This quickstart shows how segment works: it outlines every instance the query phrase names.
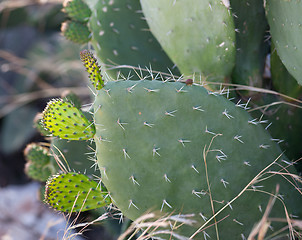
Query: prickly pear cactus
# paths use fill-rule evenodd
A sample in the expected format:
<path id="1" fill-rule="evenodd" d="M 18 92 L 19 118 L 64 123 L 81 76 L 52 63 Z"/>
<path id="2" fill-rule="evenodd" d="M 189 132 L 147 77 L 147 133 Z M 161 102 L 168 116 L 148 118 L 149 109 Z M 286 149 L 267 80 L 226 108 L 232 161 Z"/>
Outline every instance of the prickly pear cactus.
<path id="1" fill-rule="evenodd" d="M 270 27 L 270 31 L 271 35 L 279 56 L 289 72 L 293 75 L 300 85 L 302 85 L 302 43 L 301 44 L 302 32 L 301 16 L 302 8 L 302 2 L 299 0 L 292 0 L 288 1 L 282 0 L 266 0 L 266 6 L 267 16 Z"/>
<path id="2" fill-rule="evenodd" d="M 271 197 L 274 203 L 270 215 L 273 219 L 286 217 L 284 202 L 289 214 L 301 216 L 302 212 L 300 207 L 301 197 L 295 188 L 298 187 L 296 180 L 288 172 L 294 172 L 292 164 L 282 153 L 279 147 L 263 127 L 262 122 L 252 118 L 245 110 L 248 105 L 239 103 L 235 104 L 221 96 L 222 92 L 218 93 L 210 92 L 198 84 L 186 83 L 175 81 L 154 81 L 142 80 L 138 81 L 126 80 L 106 83 L 103 88 L 96 90 L 94 113 L 95 134 L 88 135 L 95 139 L 98 162 L 103 181 L 114 204 L 130 219 L 135 219 L 150 210 L 156 211 L 161 215 L 168 213 L 195 214 L 195 225 L 177 229 L 171 228 L 178 234 L 195 237 L 193 239 L 203 239 L 205 235 L 213 238 L 217 236 L 222 239 L 238 239 L 247 238 L 254 224 L 261 219 Z M 65 134 L 63 126 L 57 127 L 55 123 L 71 115 L 73 108 L 66 108 L 60 100 L 50 102 L 44 113 L 47 119 L 46 124 L 52 123 L 53 134 L 63 138 L 70 138 L 71 134 Z M 274 222 L 270 224 L 276 231 L 287 224 Z M 79 137 L 87 135 L 79 130 Z M 295 187 L 286 185 L 291 181 Z M 89 57 L 86 51 L 81 54 Z M 101 79 L 98 71 L 99 76 L 91 79 Z M 81 119 L 82 123 L 86 123 L 86 119 Z"/>
<path id="3" fill-rule="evenodd" d="M 156 1 L 141 0 L 142 8 L 151 31 L 158 40 L 163 48 L 172 60 L 179 68 L 182 74 L 187 75 L 197 74 L 196 81 L 200 81 L 200 76 L 210 81 L 214 79 L 218 82 L 224 82 L 224 79 L 230 76 L 235 63 L 235 29 L 232 15 L 229 9 L 229 5 L 224 1 L 217 0 L 195 1 L 182 0 L 178 1 L 170 0 L 166 1 L 154 0 Z"/>

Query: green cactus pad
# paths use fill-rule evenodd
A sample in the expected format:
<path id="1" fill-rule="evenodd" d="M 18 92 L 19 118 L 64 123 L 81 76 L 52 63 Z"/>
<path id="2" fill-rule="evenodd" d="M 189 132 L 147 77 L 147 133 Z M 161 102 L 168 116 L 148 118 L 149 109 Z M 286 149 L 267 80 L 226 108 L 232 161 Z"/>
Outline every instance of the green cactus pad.
<path id="1" fill-rule="evenodd" d="M 33 179 L 36 180 L 43 182 L 47 180 L 49 176 L 56 173 L 57 172 L 56 163 L 50 159 L 49 149 L 40 145 L 35 143 L 30 143 L 32 144 L 28 144 L 24 151 L 24 154 L 27 162 L 25 166 L 25 171 L 28 176 Z"/>
<path id="2" fill-rule="evenodd" d="M 91 13 L 91 11 L 87 4 L 82 0 L 65 0 L 65 1 L 63 4 L 63 11 L 67 13 L 70 18 L 76 21 L 84 23 L 88 21 L 90 17 Z"/>
<path id="3" fill-rule="evenodd" d="M 165 52 L 162 49 L 159 43 L 148 29 L 148 25 L 145 20 L 141 10 L 140 2 L 137 0 L 104 0 L 95 2 L 94 9 L 89 23 L 89 27 L 92 33 L 92 44 L 100 60 L 106 68 L 106 73 L 114 79 L 121 75 L 125 77 L 135 72 L 130 67 L 146 69 L 146 68 L 162 72 L 169 73 L 169 69 L 174 74 L 179 75 L 179 72 Z M 151 75 L 145 70 L 141 72 L 142 77 Z M 110 68 L 113 64 L 116 68 Z"/>
<path id="4" fill-rule="evenodd" d="M 84 50 L 80 52 L 80 57 L 86 69 L 86 70 L 89 74 L 90 81 L 91 81 L 96 90 L 100 90 L 104 85 L 104 82 L 101 73 L 101 71 L 96 59 L 91 52 L 87 50 Z"/>
<path id="5" fill-rule="evenodd" d="M 67 39 L 73 42 L 80 44 L 84 44 L 89 42 L 90 38 L 90 33 L 88 27 L 84 24 L 74 21 L 66 21 L 62 23 L 61 27 L 61 31 L 62 33 L 66 38 Z"/>
<path id="6" fill-rule="evenodd" d="M 70 173 L 72 172 L 53 176 L 47 182 L 45 192 L 45 202 L 55 209 L 64 212 L 72 212 L 85 211 L 109 205 L 111 201 L 109 196 L 105 189 L 101 187 L 98 183 L 90 179 L 86 176 L 82 174 L 74 173 Z"/>
<path id="7" fill-rule="evenodd" d="M 141 0 L 142 8 L 151 31 L 157 39 L 167 54 L 178 67 L 183 75 L 188 75 L 197 74 L 196 78 L 196 82 L 200 82 L 200 75 L 210 81 L 224 82 L 226 78 L 230 76 L 235 63 L 235 29 L 233 19 L 228 7 L 223 4 L 221 0 L 205 0 L 201 1 L 189 0 L 168 0 L 164 1 L 160 0 Z"/>
<path id="8" fill-rule="evenodd" d="M 74 140 L 86 140 L 90 139 L 94 136 L 95 132 L 94 126 L 83 114 L 79 109 L 75 107 L 69 102 L 65 102 L 61 99 L 54 99 L 49 102 L 47 106 L 43 112 L 43 123 L 46 128 L 50 131 L 53 136 L 59 137 L 63 139 Z"/>
<path id="9" fill-rule="evenodd" d="M 255 0 L 251 1 L 247 0 L 232 0 L 230 2 L 234 19 L 236 31 L 236 64 L 232 76 L 232 83 L 247 85 L 257 87 L 262 87 L 262 78 L 266 56 L 269 50 L 268 41 L 265 41 L 265 35 L 268 30 L 268 25 L 265 14 L 265 10 L 263 6 L 263 0 Z"/>
<path id="10" fill-rule="evenodd" d="M 302 1 L 298 0 L 287 0 L 289 1 L 281 0 L 266 0 L 266 6 L 267 16 L 270 27 L 270 32 L 272 36 L 272 39 L 283 64 L 285 65 L 287 69 L 294 77 L 301 86 L 302 84 L 302 26 L 301 19 L 302 5 Z"/>
<path id="11" fill-rule="evenodd" d="M 275 192 L 276 184 L 280 184 L 280 192 L 290 214 L 301 216 L 301 196 L 281 175 L 269 173 L 264 174 L 260 180 L 252 182 L 250 186 L 237 200 L 231 202 L 261 171 L 278 158 L 278 164 L 273 164 L 268 170 L 283 172 L 282 166 L 293 172 L 294 170 L 282 153 L 279 147 L 263 127 L 262 123 L 251 117 L 245 110 L 248 106 L 230 102 L 218 93 L 209 92 L 200 85 L 177 82 L 145 81 L 128 81 L 107 82 L 103 89 L 99 91 L 95 102 L 96 142 L 98 160 L 103 182 L 110 193 L 113 201 L 127 217 L 134 220 L 147 211 L 157 211 L 163 214 L 170 213 L 195 214 L 196 224 L 179 233 L 190 236 L 216 212 L 223 208 L 222 212 L 206 224 L 206 228 L 193 239 L 203 239 L 205 233 L 212 239 L 216 238 L 215 221 L 220 221 L 217 226 L 220 239 L 238 239 L 247 238 L 254 224 L 261 219 L 271 194 Z M 270 217 L 285 218 L 284 210 L 279 198 L 273 208 Z M 285 225 L 273 222 L 272 226 L 276 230 Z"/>
<path id="12" fill-rule="evenodd" d="M 299 99 L 302 95 L 302 86 L 298 84 L 294 77 L 289 73 L 281 61 L 274 46 L 274 44 L 272 44 L 270 61 L 271 67 L 271 76 L 274 89 L 278 92 L 289 96 L 295 98 Z"/>

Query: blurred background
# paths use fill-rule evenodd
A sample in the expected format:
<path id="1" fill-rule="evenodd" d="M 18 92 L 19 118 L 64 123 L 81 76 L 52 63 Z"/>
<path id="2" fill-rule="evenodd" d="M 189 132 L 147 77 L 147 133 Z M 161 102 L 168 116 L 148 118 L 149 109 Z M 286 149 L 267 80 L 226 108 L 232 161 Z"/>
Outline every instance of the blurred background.
<path id="1" fill-rule="evenodd" d="M 80 46 L 66 40 L 60 33 L 61 23 L 67 18 L 62 11 L 62 0 L 0 0 L 0 7 L 0 239 L 6 240 L 65 239 L 84 239 L 77 234 L 73 235 L 72 231 L 67 233 L 68 223 L 63 215 L 52 211 L 40 201 L 41 196 L 39 183 L 31 180 L 24 174 L 25 160 L 23 152 L 27 144 L 31 142 L 41 142 L 46 141 L 33 126 L 33 120 L 38 112 L 42 112 L 48 100 L 59 96 L 66 88 L 70 88 L 79 95 L 83 102 L 89 102 L 89 94 L 83 80 L 87 76 L 79 58 Z M 86 239 L 111 239 L 107 236 L 103 237 L 103 230 L 96 228 L 85 233 Z M 85 215 L 78 218 L 81 222 L 87 220 Z"/>

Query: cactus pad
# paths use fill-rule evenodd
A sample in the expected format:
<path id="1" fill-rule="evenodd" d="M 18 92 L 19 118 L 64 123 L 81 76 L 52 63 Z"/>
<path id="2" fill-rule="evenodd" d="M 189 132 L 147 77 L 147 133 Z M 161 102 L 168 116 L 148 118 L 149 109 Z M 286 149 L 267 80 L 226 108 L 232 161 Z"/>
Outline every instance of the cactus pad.
<path id="1" fill-rule="evenodd" d="M 257 120 L 252 118 L 244 109 L 246 105 L 232 103 L 218 94 L 209 92 L 200 85 L 177 82 L 145 81 L 127 81 L 107 82 L 104 88 L 99 91 L 95 103 L 96 141 L 98 161 L 103 181 L 113 201 L 128 218 L 135 219 L 147 211 L 154 210 L 164 213 L 170 212 L 195 214 L 198 224 L 186 231 L 186 235 L 191 234 L 204 223 L 213 216 L 213 212 L 222 211 L 218 215 L 206 224 L 207 229 L 193 239 L 203 239 L 203 233 L 215 239 L 215 221 L 220 221 L 217 226 L 221 239 L 241 239 L 247 237 L 254 223 L 260 220 L 271 195 L 275 192 L 276 184 L 280 184 L 280 193 L 287 204 L 289 212 L 299 216 L 301 198 L 298 194 L 290 197 L 296 190 L 288 185 L 286 180 L 278 174 L 266 173 L 258 179 L 252 179 L 277 158 L 279 164 L 272 164 L 270 171 L 283 172 L 283 167 L 293 170 L 291 165 L 282 154 L 278 146 Z M 285 218 L 284 210 L 279 198 L 275 203 L 271 216 Z M 247 186 L 247 190 L 234 201 L 232 200 Z M 277 229 L 283 226 L 273 223 L 271 225 Z"/>
<path id="2" fill-rule="evenodd" d="M 302 1 L 298 0 L 284 1 L 286 0 L 266 0 L 266 6 L 267 16 L 270 27 L 270 32 L 272 36 L 272 39 L 283 64 L 284 64 L 289 72 L 293 75 L 300 85 L 302 85 L 302 45 L 301 41 L 302 37 L 302 26 L 301 19 L 302 5 Z"/>
<path id="3" fill-rule="evenodd" d="M 151 31 L 157 39 L 167 54 L 178 67 L 183 75 L 187 75 L 198 74 L 210 81 L 213 80 L 223 82 L 231 73 L 235 63 L 235 29 L 233 19 L 228 8 L 219 0 L 205 0 L 201 1 L 189 0 L 169 0 L 165 1 L 159 0 L 141 0 L 142 8 Z M 197 76 L 196 81 L 200 80 Z"/>
<path id="4" fill-rule="evenodd" d="M 105 189 L 100 187 L 98 183 L 90 179 L 86 176 L 82 174 L 72 173 L 68 173 L 52 176 L 47 182 L 45 192 L 45 202 L 55 209 L 64 212 L 73 212 L 84 211 L 102 207 L 111 203 L 109 196 Z"/>
<path id="5" fill-rule="evenodd" d="M 50 131 L 53 136 L 59 137 L 63 139 L 74 140 L 87 140 L 92 138 L 95 133 L 95 129 L 93 124 L 89 122 L 89 121 L 79 109 L 75 107 L 69 102 L 65 102 L 61 99 L 55 99 L 50 101 L 47 106 L 43 112 L 43 123 L 46 128 Z"/>

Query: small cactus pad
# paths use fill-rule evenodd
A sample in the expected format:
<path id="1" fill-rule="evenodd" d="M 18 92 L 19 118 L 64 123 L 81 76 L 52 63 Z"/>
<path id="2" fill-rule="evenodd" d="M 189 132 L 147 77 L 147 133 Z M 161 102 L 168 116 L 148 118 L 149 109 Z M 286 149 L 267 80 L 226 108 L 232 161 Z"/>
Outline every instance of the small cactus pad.
<path id="1" fill-rule="evenodd" d="M 67 13 L 70 18 L 76 21 L 81 22 L 83 23 L 88 21 L 90 17 L 91 13 L 91 11 L 86 3 L 82 0 L 65 0 L 63 4 L 63 11 Z"/>
<path id="2" fill-rule="evenodd" d="M 90 139 L 94 136 L 95 132 L 94 126 L 84 115 L 79 109 L 75 107 L 69 102 L 65 102 L 61 99 L 54 99 L 48 103 L 43 113 L 43 123 L 46 128 L 50 131 L 53 136 L 59 137 L 63 139 L 74 140 L 86 140 Z"/>
<path id="3" fill-rule="evenodd" d="M 107 82 L 105 87 L 99 91 L 95 101 L 96 143 L 97 156 L 103 182 L 110 193 L 113 201 L 127 217 L 134 220 L 150 209 L 164 213 L 195 214 L 198 224 L 188 230 L 190 235 L 223 207 L 223 211 L 205 225 L 206 229 L 193 239 L 203 239 L 205 233 L 216 240 L 215 221 L 219 221 L 217 226 L 220 239 L 240 239 L 247 238 L 254 224 L 262 218 L 271 193 L 275 192 L 276 184 L 280 185 L 280 193 L 283 197 L 290 214 L 301 216 L 301 197 L 296 189 L 279 174 L 267 173 L 257 180 L 251 183 L 247 190 L 235 201 L 231 202 L 261 171 L 279 157 L 278 164 L 274 164 L 268 169 L 277 172 L 284 171 L 283 167 L 294 171 L 293 167 L 282 153 L 279 147 L 257 119 L 253 119 L 246 111 L 248 105 L 239 103 L 235 104 L 221 96 L 223 92 L 217 93 L 209 92 L 200 85 L 177 82 L 147 81 L 126 81 Z M 283 204 L 277 199 L 270 216 L 278 218 L 285 218 Z M 275 230 L 285 225 L 272 223 Z"/>
<path id="4" fill-rule="evenodd" d="M 24 155 L 26 159 L 27 162 L 25 166 L 25 171 L 28 176 L 35 180 L 41 181 L 42 182 L 46 181 L 49 177 L 51 175 L 56 173 L 57 171 L 56 167 L 56 163 L 51 161 L 49 152 L 48 148 L 42 146 L 38 144 L 32 143 L 28 144 L 24 151 Z"/>
<path id="5" fill-rule="evenodd" d="M 105 206 L 110 204 L 111 202 L 110 198 L 106 190 L 101 187 L 98 183 L 90 179 L 83 174 L 73 173 L 72 172 L 53 176 L 47 182 L 45 190 L 45 202 L 55 209 L 64 212 L 72 212 L 85 211 Z"/>
<path id="6" fill-rule="evenodd" d="M 89 74 L 90 81 L 91 81 L 96 90 L 100 90 L 104 85 L 104 82 L 101 73 L 101 71 L 96 59 L 91 52 L 87 50 L 84 50 L 80 52 L 80 57 L 86 69 Z"/>
<path id="7" fill-rule="evenodd" d="M 216 81 L 223 82 L 226 78 L 230 76 L 235 63 L 235 29 L 233 19 L 228 7 L 223 4 L 221 0 L 205 0 L 201 1 L 191 0 L 168 0 L 164 1 L 160 0 L 141 0 L 142 8 L 151 31 L 159 42 L 164 50 L 184 75 L 191 75 L 195 73 L 209 81 Z M 196 77 L 196 82 L 200 81 L 200 77 Z"/>
<path id="8" fill-rule="evenodd" d="M 70 20 L 63 22 L 61 26 L 61 31 L 62 33 L 66 38 L 67 39 L 73 42 L 80 44 L 84 44 L 90 41 L 90 33 L 88 28 L 86 25 L 79 22 L 73 21 L 68 21 Z"/>
<path id="9" fill-rule="evenodd" d="M 300 85 L 302 85 L 302 26 L 301 19 L 302 5 L 302 1 L 298 0 L 266 0 L 266 6 L 267 16 L 270 27 L 270 31 L 271 35 L 279 56 L 282 62 L 293 77 L 297 80 Z"/>

